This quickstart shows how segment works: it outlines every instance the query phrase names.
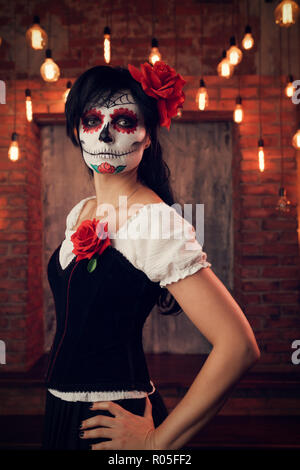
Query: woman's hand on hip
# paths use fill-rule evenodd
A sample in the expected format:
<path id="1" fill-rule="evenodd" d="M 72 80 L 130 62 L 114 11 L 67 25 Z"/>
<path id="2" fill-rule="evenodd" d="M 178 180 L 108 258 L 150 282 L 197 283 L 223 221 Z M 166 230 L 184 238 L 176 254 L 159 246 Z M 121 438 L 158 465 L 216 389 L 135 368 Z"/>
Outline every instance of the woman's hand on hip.
<path id="1" fill-rule="evenodd" d="M 94 402 L 92 410 L 107 410 L 115 417 L 111 417 L 100 414 L 88 419 L 84 420 L 80 429 L 85 431 L 81 437 L 82 438 L 92 439 L 97 438 L 108 438 L 111 440 L 94 444 L 91 447 L 92 450 L 104 450 L 108 449 L 119 450 L 125 449 L 130 450 L 142 450 L 146 449 L 153 450 L 156 448 L 155 439 L 155 428 L 152 415 L 152 403 L 147 395 L 145 410 L 143 416 L 136 415 L 128 411 L 113 401 L 105 402 Z"/>

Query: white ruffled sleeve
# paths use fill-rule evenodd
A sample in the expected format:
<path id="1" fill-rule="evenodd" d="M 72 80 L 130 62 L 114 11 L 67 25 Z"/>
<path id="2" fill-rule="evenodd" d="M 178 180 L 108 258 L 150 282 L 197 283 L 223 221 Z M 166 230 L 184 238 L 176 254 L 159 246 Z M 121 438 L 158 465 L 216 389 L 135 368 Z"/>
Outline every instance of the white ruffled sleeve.
<path id="1" fill-rule="evenodd" d="M 180 280 L 204 267 L 209 267 L 212 265 L 207 260 L 207 255 L 202 249 L 201 244 L 197 241 L 194 227 L 173 208 L 164 203 L 147 205 L 143 209 L 127 228 L 127 235 L 132 241 L 131 248 L 127 245 L 127 256 L 137 268 L 141 270 L 154 282 L 159 282 L 160 286 L 164 287 L 169 284 Z"/>

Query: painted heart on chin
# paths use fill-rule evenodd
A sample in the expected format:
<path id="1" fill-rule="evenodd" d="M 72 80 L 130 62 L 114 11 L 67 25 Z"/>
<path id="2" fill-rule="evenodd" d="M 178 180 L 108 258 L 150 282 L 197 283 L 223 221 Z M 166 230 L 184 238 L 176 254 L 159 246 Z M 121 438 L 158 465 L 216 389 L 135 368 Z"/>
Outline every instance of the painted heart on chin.
<path id="1" fill-rule="evenodd" d="M 99 165 L 97 165 L 91 164 L 91 165 L 96 172 L 101 173 L 118 173 L 122 171 L 125 167 L 126 169 L 126 165 L 120 165 L 116 167 L 115 167 L 107 162 L 104 162 Z"/>

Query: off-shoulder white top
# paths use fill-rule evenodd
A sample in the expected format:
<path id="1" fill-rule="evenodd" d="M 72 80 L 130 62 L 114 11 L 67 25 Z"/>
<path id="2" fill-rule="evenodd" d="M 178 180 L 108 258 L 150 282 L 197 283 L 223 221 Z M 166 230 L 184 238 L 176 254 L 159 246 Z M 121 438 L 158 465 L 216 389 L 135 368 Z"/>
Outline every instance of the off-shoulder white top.
<path id="1" fill-rule="evenodd" d="M 143 271 L 152 282 L 157 282 L 162 287 L 192 274 L 204 267 L 210 267 L 211 263 L 207 262 L 207 256 L 202 247 L 196 239 L 194 227 L 173 208 L 164 202 L 147 204 L 141 207 L 133 216 L 128 218 L 120 227 L 118 231 L 112 231 L 109 224 L 109 233 L 112 246 L 118 250 L 138 269 Z M 155 392 L 155 385 L 151 382 L 153 388 L 151 392 L 136 391 L 74 392 L 64 392 L 48 389 L 53 395 L 68 401 L 108 401 L 129 398 L 141 398 Z M 72 208 L 66 219 L 65 239 L 62 243 L 59 253 L 59 259 L 62 269 L 65 269 L 76 255 L 72 251 L 74 247 L 71 238 L 80 213 L 86 201 L 97 196 L 90 196 L 83 199 Z"/>

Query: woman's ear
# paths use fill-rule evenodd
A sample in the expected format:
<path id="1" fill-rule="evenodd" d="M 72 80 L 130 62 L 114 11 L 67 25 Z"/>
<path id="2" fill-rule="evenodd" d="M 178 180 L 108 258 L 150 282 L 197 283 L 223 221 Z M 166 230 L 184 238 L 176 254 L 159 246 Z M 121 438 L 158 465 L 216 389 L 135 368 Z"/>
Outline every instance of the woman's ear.
<path id="1" fill-rule="evenodd" d="M 149 135 L 147 135 L 147 137 L 146 144 L 144 148 L 146 149 L 147 148 L 151 145 L 151 140 Z"/>

